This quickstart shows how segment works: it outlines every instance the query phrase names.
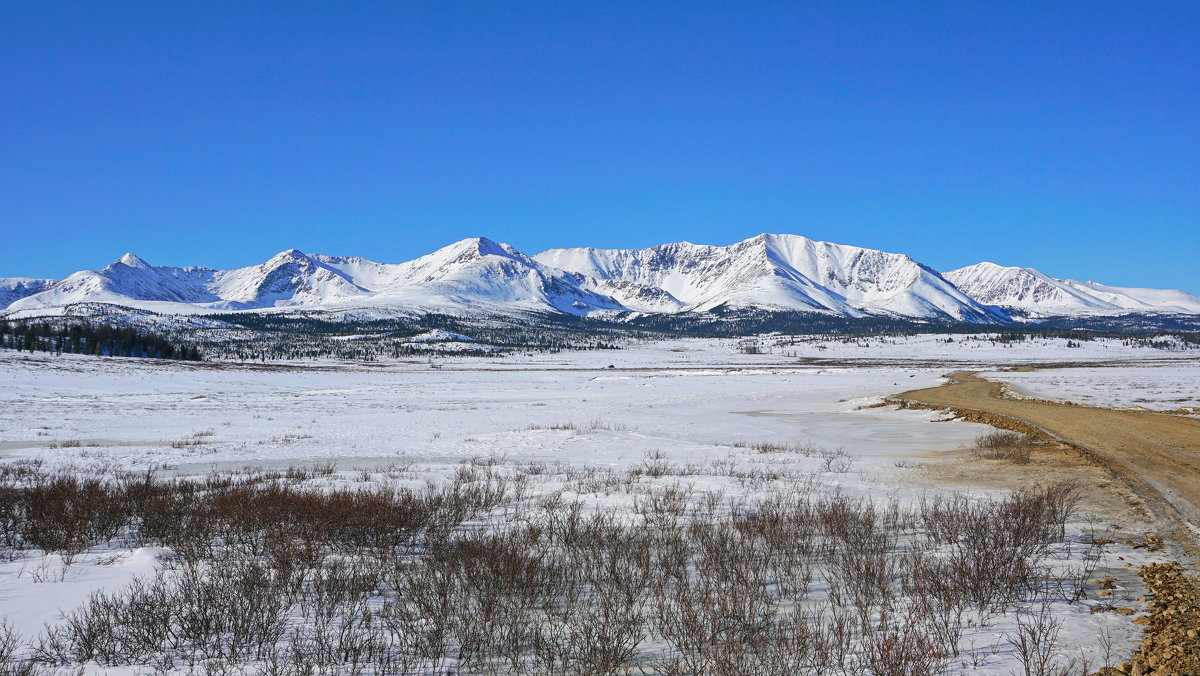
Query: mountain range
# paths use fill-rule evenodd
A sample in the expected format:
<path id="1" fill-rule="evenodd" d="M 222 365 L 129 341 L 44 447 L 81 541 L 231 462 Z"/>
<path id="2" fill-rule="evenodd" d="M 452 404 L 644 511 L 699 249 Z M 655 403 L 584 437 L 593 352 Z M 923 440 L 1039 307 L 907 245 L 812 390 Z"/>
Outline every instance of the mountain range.
<path id="1" fill-rule="evenodd" d="M 1002 323 L 1017 318 L 1141 313 L 1200 314 L 1200 298 L 1181 291 L 1127 288 L 1052 278 L 1034 269 L 981 263 L 942 274 L 902 254 L 811 240 L 802 236 L 764 234 L 725 247 L 676 242 L 639 250 L 581 248 L 553 249 L 531 256 L 483 237 L 463 240 L 411 261 L 392 265 L 358 258 L 283 251 L 262 264 L 233 270 L 152 265 L 130 253 L 101 269 L 79 271 L 61 280 L 0 277 L 0 315 L 20 317 L 52 314 L 95 303 L 184 315 L 236 311 L 279 312 L 316 310 L 387 315 L 438 313 L 494 315 L 521 312 L 549 312 L 616 317 L 623 313 L 672 314 L 748 309 L 809 312 L 846 317 L 888 317 Z"/>
<path id="2" fill-rule="evenodd" d="M 1052 278 L 1032 268 L 999 266 L 988 261 L 944 273 L 944 277 L 979 302 L 1034 316 L 1067 316 L 1084 314 L 1159 313 L 1200 314 L 1200 298 L 1182 291 L 1108 286 L 1094 282 Z"/>

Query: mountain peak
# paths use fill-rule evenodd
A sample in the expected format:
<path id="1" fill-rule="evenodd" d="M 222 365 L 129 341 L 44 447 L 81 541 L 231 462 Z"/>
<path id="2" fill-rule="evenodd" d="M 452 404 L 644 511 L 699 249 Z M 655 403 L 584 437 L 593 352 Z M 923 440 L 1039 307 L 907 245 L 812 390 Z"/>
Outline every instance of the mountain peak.
<path id="1" fill-rule="evenodd" d="M 481 255 L 492 255 L 511 256 L 511 253 L 501 244 L 484 237 L 479 237 L 476 241 Z"/>
<path id="2" fill-rule="evenodd" d="M 434 252 L 431 256 L 438 256 L 443 255 L 458 260 L 467 260 L 492 256 L 515 259 L 523 256 L 510 246 L 484 237 L 474 237 L 460 240 Z"/>
<path id="3" fill-rule="evenodd" d="M 1053 278 L 1033 268 L 1013 266 L 1003 266 L 988 262 L 982 262 L 945 273 L 944 277 L 968 295 L 986 304 L 1037 314 L 1070 314 L 1100 312 L 1115 310 L 1121 306 L 1121 302 L 1113 302 L 1115 297 L 1106 297 L 1089 292 L 1078 283 Z"/>
<path id="4" fill-rule="evenodd" d="M 952 272 L 971 271 L 975 271 L 976 273 L 1013 274 L 1027 273 L 1037 275 L 1043 274 L 1032 268 L 1020 266 L 1007 266 L 988 261 L 984 261 L 979 263 L 961 268 Z"/>
<path id="5" fill-rule="evenodd" d="M 133 253 L 127 252 L 120 257 L 115 263 L 120 263 L 132 268 L 147 268 L 151 267 L 148 263 Z"/>
<path id="6" fill-rule="evenodd" d="M 493 255 L 507 257 L 512 257 L 512 253 L 507 246 L 485 237 L 466 238 L 450 246 L 463 249 L 482 256 Z"/>
<path id="7" fill-rule="evenodd" d="M 275 265 L 293 261 L 307 261 L 312 260 L 305 254 L 296 248 L 292 248 L 280 252 L 268 260 L 268 265 Z"/>
<path id="8" fill-rule="evenodd" d="M 805 241 L 812 242 L 816 241 L 807 237 L 797 234 L 781 233 L 780 234 L 763 232 L 747 241 L 757 242 L 772 243 L 782 241 Z"/>

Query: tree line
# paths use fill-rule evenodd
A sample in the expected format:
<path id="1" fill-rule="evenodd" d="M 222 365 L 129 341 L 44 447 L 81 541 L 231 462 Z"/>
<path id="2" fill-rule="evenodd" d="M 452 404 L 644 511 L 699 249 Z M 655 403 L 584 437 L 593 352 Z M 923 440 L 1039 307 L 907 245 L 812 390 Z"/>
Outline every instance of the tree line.
<path id="1" fill-rule="evenodd" d="M 203 356 L 197 347 L 177 344 L 165 337 L 155 333 L 128 327 L 83 324 L 53 325 L 48 322 L 11 322 L 0 320 L 0 347 L 31 352 L 39 351 L 43 352 L 168 359 L 195 361 L 203 360 Z"/>

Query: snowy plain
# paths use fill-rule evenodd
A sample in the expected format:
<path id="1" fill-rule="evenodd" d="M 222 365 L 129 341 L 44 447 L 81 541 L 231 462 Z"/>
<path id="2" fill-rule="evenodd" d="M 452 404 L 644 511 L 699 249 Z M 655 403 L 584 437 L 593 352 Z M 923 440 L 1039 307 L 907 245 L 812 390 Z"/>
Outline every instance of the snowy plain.
<path id="1" fill-rule="evenodd" d="M 1093 406 L 1126 408 L 1135 407 L 1157 410 L 1200 409 L 1200 365 L 1194 362 L 1170 364 L 1169 369 L 1156 362 L 1142 364 L 1101 367 L 1038 370 L 1034 371 L 987 373 L 982 375 L 1014 385 L 1018 392 L 1043 399 L 1066 401 Z"/>
<path id="2" fill-rule="evenodd" d="M 769 462 L 747 444 L 797 444 L 820 450 L 769 457 L 808 473 L 817 489 L 873 498 L 912 501 L 932 489 L 911 464 L 970 445 L 986 426 L 957 422 L 931 425 L 941 414 L 871 406 L 888 394 L 942 383 L 945 373 L 966 368 L 994 370 L 1032 362 L 1136 360 L 1143 365 L 1121 367 L 1158 382 L 1171 381 L 1173 396 L 1197 381 L 1196 351 L 1149 349 L 1106 340 L 1075 348 L 1056 338 L 1007 344 L 952 335 L 843 341 L 824 338 L 767 337 L 756 340 L 685 340 L 638 344 L 614 351 L 474 357 L 443 357 L 394 363 L 196 364 L 0 352 L 0 462 L 37 458 L 54 468 L 101 466 L 191 474 L 247 466 L 270 468 L 333 463 L 339 480 L 351 484 L 374 468 L 406 466 L 415 484 L 441 480 L 470 458 L 495 457 L 503 464 L 537 463 L 622 469 L 659 459 L 679 465 L 752 467 Z M 68 567 L 53 556 L 28 555 L 0 565 L 0 613 L 27 638 L 83 602 L 93 589 L 117 587 L 160 566 L 154 550 L 88 552 Z M 1054 611 L 1065 619 L 1060 640 L 1065 655 L 1101 660 L 1097 635 L 1113 636 L 1123 657 L 1140 633 L 1126 616 L 1090 612 L 1087 604 L 1058 603 Z M 1077 396 L 1079 390 L 1106 387 L 1126 376 L 1118 369 L 1108 367 L 999 375 L 1033 391 Z M 964 635 L 975 661 L 970 673 L 1008 674 L 1018 667 L 1006 638 L 1014 628 L 1005 616 Z M 685 479 L 701 490 L 750 490 L 717 472 L 699 471 Z M 1113 545 L 1101 565 L 1135 565 L 1157 559 L 1151 554 Z M 622 509 L 622 495 L 582 495 L 600 509 Z M 839 450 L 850 456 L 845 465 L 831 466 L 822 456 Z M 1073 566 L 1082 549 L 1075 548 L 1054 565 Z M 1080 540 L 1084 523 L 1074 523 L 1071 536 Z M 95 667 L 93 673 L 138 673 Z M 976 495 L 996 497 L 1003 493 L 980 489 Z"/>

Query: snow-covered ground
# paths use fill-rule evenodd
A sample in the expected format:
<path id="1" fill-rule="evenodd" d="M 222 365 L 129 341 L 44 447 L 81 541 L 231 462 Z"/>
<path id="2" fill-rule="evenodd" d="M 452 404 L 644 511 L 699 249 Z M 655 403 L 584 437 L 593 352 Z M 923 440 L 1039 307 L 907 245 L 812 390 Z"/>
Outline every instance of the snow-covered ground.
<path id="1" fill-rule="evenodd" d="M 1048 369 L 1022 372 L 999 372 L 983 374 L 988 377 L 1009 383 L 1022 393 L 1040 398 L 1104 407 L 1139 407 L 1155 410 L 1173 410 L 1187 408 L 1200 408 L 1200 362 L 1149 362 L 1143 364 L 1102 367 Z"/>
<path id="2" fill-rule="evenodd" d="M 0 357 L 0 385 L 5 391 L 3 453 L 7 458 L 38 457 L 54 463 L 99 458 L 136 468 L 184 464 L 202 470 L 214 463 L 288 464 L 303 460 L 336 459 L 349 469 L 365 459 L 446 462 L 481 454 L 503 453 L 515 460 L 594 462 L 615 465 L 640 461 L 645 452 L 658 450 L 689 458 L 726 453 L 728 444 L 741 441 L 808 442 L 857 454 L 894 458 L 922 450 L 950 449 L 968 443 L 977 430 L 969 426 L 929 426 L 932 414 L 857 408 L 895 390 L 937 384 L 940 375 L 930 369 L 788 366 L 786 358 L 756 359 L 705 345 L 699 352 L 672 352 L 670 347 L 485 361 L 466 359 L 433 367 L 423 362 L 386 366 L 347 365 L 235 367 L 5 354 Z"/>
<path id="3" fill-rule="evenodd" d="M 780 462 L 822 489 L 880 498 L 912 499 L 930 489 L 911 466 L 914 458 L 969 445 L 985 427 L 966 423 L 930 424 L 939 414 L 869 406 L 891 393 L 938 384 L 946 372 L 965 367 L 999 368 L 1029 362 L 1142 359 L 1147 366 L 1000 374 L 1025 388 L 1070 398 L 1121 382 L 1125 391 L 1136 387 L 1124 371 L 1160 384 L 1151 396 L 1171 402 L 1200 374 L 1195 351 L 1167 352 L 1099 340 L 1077 349 L 1053 338 L 1005 345 L 956 335 L 850 341 L 761 338 L 747 354 L 747 340 L 684 340 L 637 345 L 621 350 L 373 364 L 221 365 L 0 352 L 0 461 L 37 458 L 49 466 L 106 465 L 129 469 L 164 468 L 183 474 L 246 466 L 273 467 L 333 462 L 341 472 L 402 464 L 419 480 L 439 480 L 470 457 L 501 457 L 503 463 L 585 466 L 622 470 L 653 460 L 698 469 L 683 479 L 703 490 L 752 490 L 711 468 L 758 467 Z M 27 556 L 0 565 L 0 612 L 28 637 L 81 603 L 92 589 L 117 586 L 155 567 L 154 551 L 88 553 L 66 568 L 54 557 Z M 1094 666 L 1102 650 L 1093 637 L 1105 632 L 1116 638 L 1119 654 L 1126 655 L 1139 630 L 1123 615 L 1089 612 L 1085 603 L 1055 605 L 1065 622 L 1060 639 L 1066 656 L 1088 655 Z M 979 657 L 974 673 L 1010 673 L 1017 664 L 1004 637 L 1014 629 L 1009 618 L 1001 618 L 964 636 Z M 765 456 L 747 444 L 797 444 L 799 450 Z M 1126 548 L 1118 553 L 1135 566 L 1153 556 Z M 620 497 L 592 496 L 599 507 L 621 508 Z M 827 458 L 839 448 L 850 458 L 831 465 Z M 1059 563 L 1071 566 L 1082 548 Z"/>
<path id="4" fill-rule="evenodd" d="M 1167 364 L 1194 362 L 1200 358 L 1200 350 L 1170 338 L 1161 341 L 1165 348 L 1137 345 L 1135 341 L 1120 339 L 1100 339 L 1079 342 L 1057 337 L 1026 336 L 1024 340 L 1005 342 L 999 340 L 1000 334 L 983 333 L 966 335 L 925 334 L 910 336 L 890 336 L 833 338 L 826 336 L 779 336 L 759 338 L 755 342 L 777 354 L 826 359 L 879 360 L 898 360 L 904 363 L 929 362 L 931 367 L 985 368 L 991 365 L 1010 367 L 1016 365 L 1055 362 L 1099 362 L 1116 360 L 1161 361 Z"/>
<path id="5" fill-rule="evenodd" d="M 647 450 L 692 454 L 737 441 L 808 442 L 861 455 L 888 458 L 964 445 L 980 430 L 969 425 L 929 426 L 930 414 L 861 408 L 890 393 L 938 384 L 953 369 L 1057 360 L 1163 359 L 1165 352 L 1100 341 L 1083 348 L 1066 348 L 1064 340 L 1028 341 L 1007 346 L 962 337 L 919 336 L 907 339 L 801 342 L 776 338 L 760 340 L 764 354 L 744 354 L 745 341 L 684 340 L 641 345 L 621 350 L 373 364 L 194 365 L 137 360 L 0 352 L 0 452 L 6 458 L 37 457 L 56 463 L 86 458 L 108 459 L 130 469 L 181 464 L 203 469 L 214 463 L 286 463 L 306 459 L 368 458 L 430 462 L 501 452 L 518 459 L 621 462 L 638 461 Z M 1197 371 L 1194 352 L 1165 353 L 1174 359 L 1141 372 L 1171 374 Z M 600 428 L 582 432 L 550 428 L 570 426 Z M 1004 374 L 1008 379 L 1037 374 Z"/>

